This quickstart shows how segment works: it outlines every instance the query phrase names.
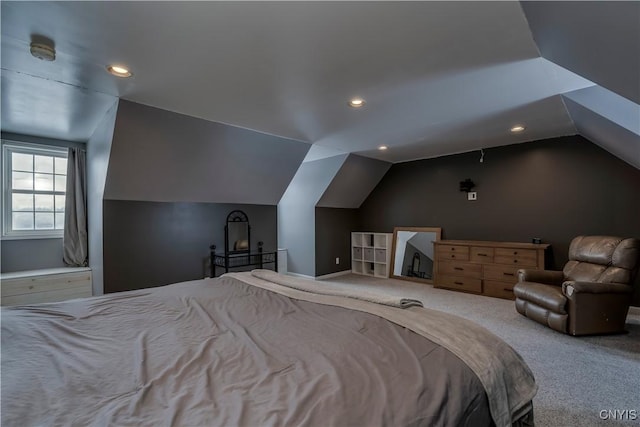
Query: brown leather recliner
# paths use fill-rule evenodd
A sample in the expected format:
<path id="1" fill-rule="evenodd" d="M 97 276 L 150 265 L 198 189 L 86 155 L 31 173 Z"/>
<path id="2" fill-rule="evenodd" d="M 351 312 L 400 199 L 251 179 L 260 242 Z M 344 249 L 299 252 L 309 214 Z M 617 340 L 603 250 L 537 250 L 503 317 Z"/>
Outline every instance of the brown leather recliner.
<path id="1" fill-rule="evenodd" d="M 623 238 L 608 236 L 578 236 L 571 242 L 569 250 L 569 260 L 562 271 L 538 270 L 518 270 L 518 282 L 513 289 L 517 311 L 527 317 L 558 331 L 574 335 L 602 334 L 623 332 L 626 318 L 633 293 L 633 283 L 640 261 L 640 240 L 632 238 Z"/>

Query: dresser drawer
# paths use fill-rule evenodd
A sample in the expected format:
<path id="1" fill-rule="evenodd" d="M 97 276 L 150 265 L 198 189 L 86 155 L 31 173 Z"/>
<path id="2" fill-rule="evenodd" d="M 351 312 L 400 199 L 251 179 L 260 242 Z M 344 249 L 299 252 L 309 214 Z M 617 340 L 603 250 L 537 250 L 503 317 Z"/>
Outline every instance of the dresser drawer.
<path id="1" fill-rule="evenodd" d="M 471 292 L 480 293 L 482 292 L 482 284 L 481 279 L 466 277 L 448 275 L 444 275 L 438 274 L 437 284 L 442 287 L 458 290 L 462 290 Z"/>
<path id="2" fill-rule="evenodd" d="M 492 265 L 485 265 L 483 268 L 483 278 L 488 280 L 503 281 L 516 283 L 518 279 L 516 274 L 519 267 L 513 267 L 506 265 L 502 265 L 494 264 Z"/>
<path id="3" fill-rule="evenodd" d="M 482 265 L 478 264 L 468 263 L 453 261 L 441 261 L 438 265 L 438 274 L 450 275 L 454 275 L 477 278 L 482 278 Z"/>
<path id="4" fill-rule="evenodd" d="M 436 273 L 435 287 L 468 292 L 506 299 L 514 300 L 513 288 L 518 280 L 517 271 L 522 268 L 533 269 L 545 269 L 545 252 L 550 245 L 544 244 L 533 244 L 521 242 L 514 242 L 451 240 L 444 240 L 435 243 L 436 251 L 434 266 Z"/>
<path id="5" fill-rule="evenodd" d="M 61 301 L 75 298 L 88 297 L 92 296 L 91 271 L 86 269 L 64 273 L 41 274 L 41 272 L 54 270 L 59 271 L 68 269 L 60 268 L 61 269 L 38 270 L 34 272 L 24 272 L 3 274 L 0 287 L 1 291 L 0 305 L 7 305 L 30 304 Z"/>
<path id="6" fill-rule="evenodd" d="M 437 250 L 437 255 L 439 260 L 452 260 L 469 261 L 469 247 L 460 245 L 438 245 Z"/>
<path id="7" fill-rule="evenodd" d="M 513 300 L 515 297 L 513 292 L 513 288 L 516 282 L 504 282 L 489 280 L 484 280 L 484 294 L 488 296 L 496 297 Z"/>
<path id="8" fill-rule="evenodd" d="M 537 251 L 530 249 L 516 249 L 496 248 L 494 254 L 494 262 L 500 264 L 504 264 L 522 266 L 537 266 Z"/>
<path id="9" fill-rule="evenodd" d="M 89 290 L 91 286 L 91 271 L 84 272 L 37 276 L 2 280 L 1 292 L 2 298 L 11 296 L 69 289 L 79 287 L 87 287 Z"/>
<path id="10" fill-rule="evenodd" d="M 487 263 L 492 263 L 494 258 L 494 249 L 485 247 L 471 247 L 470 252 L 470 259 L 472 262 Z"/>

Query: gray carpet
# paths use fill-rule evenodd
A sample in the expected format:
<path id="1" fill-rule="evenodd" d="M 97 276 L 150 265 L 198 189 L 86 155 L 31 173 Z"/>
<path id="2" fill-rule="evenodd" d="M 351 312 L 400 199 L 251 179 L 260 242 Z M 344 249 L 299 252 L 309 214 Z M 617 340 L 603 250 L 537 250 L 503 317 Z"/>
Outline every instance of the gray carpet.
<path id="1" fill-rule="evenodd" d="M 628 334 L 596 337 L 573 337 L 556 332 L 526 318 L 516 312 L 513 301 L 461 293 L 434 288 L 429 285 L 391 279 L 380 279 L 350 274 L 324 280 L 352 287 L 369 287 L 392 294 L 420 299 L 426 307 L 452 313 L 471 320 L 485 327 L 506 341 L 521 354 L 534 373 L 539 390 L 534 402 L 536 425 L 546 427 L 640 425 L 640 310 L 634 309 L 627 319 Z M 600 420 L 600 410 L 635 410 L 638 418 L 634 421 Z"/>

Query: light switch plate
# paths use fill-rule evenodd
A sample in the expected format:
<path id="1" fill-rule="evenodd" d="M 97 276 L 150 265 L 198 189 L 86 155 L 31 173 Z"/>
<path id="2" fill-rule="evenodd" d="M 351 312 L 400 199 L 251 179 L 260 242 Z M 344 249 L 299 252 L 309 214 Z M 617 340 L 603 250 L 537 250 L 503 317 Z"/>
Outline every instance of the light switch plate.
<path id="1" fill-rule="evenodd" d="M 468 200 L 473 201 L 477 200 L 477 192 L 469 192 L 468 195 Z"/>

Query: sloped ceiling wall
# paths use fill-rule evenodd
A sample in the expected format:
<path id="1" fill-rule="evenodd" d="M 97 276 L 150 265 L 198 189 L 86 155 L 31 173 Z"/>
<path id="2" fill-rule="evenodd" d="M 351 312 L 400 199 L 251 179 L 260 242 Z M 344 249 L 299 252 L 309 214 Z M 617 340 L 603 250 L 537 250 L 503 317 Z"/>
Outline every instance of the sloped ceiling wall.
<path id="1" fill-rule="evenodd" d="M 17 56 L 26 57 L 26 61 L 32 60 L 38 61 L 28 55 L 28 49 L 2 34 L 2 70 L 0 74 L 1 86 L 1 123 L 3 132 L 13 132 L 26 135 L 85 143 L 90 139 L 103 118 L 118 99 L 115 95 L 87 89 L 83 84 L 68 84 L 59 76 L 38 77 L 33 75 L 36 71 L 27 68 L 17 71 L 9 68 L 14 65 L 13 59 Z M 59 74 L 66 76 L 76 74 L 67 70 L 57 62 L 49 63 L 40 60 L 34 64 L 43 68 L 60 68 Z M 3 7 L 6 2 L 2 2 Z"/>
<path id="2" fill-rule="evenodd" d="M 92 269 L 92 279 L 93 295 L 102 295 L 104 291 L 104 261 L 103 256 L 104 244 L 103 221 L 103 200 L 115 125 L 119 103 L 115 103 L 104 116 L 87 144 L 87 197 L 88 227 L 89 265 Z"/>
<path id="3" fill-rule="evenodd" d="M 601 147 L 635 167 L 640 169 L 640 2 L 635 1 L 625 2 L 527 2 L 521 3 L 536 42 L 543 57 L 599 85 L 563 95 L 566 107 L 579 133 Z"/>
<path id="4" fill-rule="evenodd" d="M 640 105 L 640 1 L 578 1 L 549 1 L 537 2 L 523 1 L 521 3 L 536 43 L 543 57 L 625 97 Z"/>
<path id="5" fill-rule="evenodd" d="M 315 276 L 316 268 L 315 239 L 315 206 L 342 166 L 348 154 L 339 155 L 302 163 L 278 205 L 278 246 L 288 250 L 287 260 L 288 271 L 309 276 Z"/>
<path id="6" fill-rule="evenodd" d="M 640 125 L 640 107 L 637 106 L 631 110 L 635 115 L 636 126 L 621 126 L 622 120 L 616 122 L 602 114 L 599 114 L 595 108 L 589 108 L 585 102 L 578 97 L 571 96 L 574 94 L 569 94 L 563 97 L 566 107 L 574 121 L 577 129 L 580 134 L 605 150 L 635 167 L 640 170 L 640 136 L 637 129 Z"/>
<path id="7" fill-rule="evenodd" d="M 318 268 L 324 271 L 324 264 L 334 264 L 324 262 L 324 258 L 333 258 L 336 254 L 316 253 L 316 242 L 318 233 L 326 244 L 325 236 L 332 230 L 321 230 L 316 221 L 316 207 L 327 208 L 355 209 L 359 207 L 392 165 L 389 163 L 352 154 L 341 154 L 319 159 L 313 149 L 302 164 L 278 205 L 278 246 L 288 249 L 288 268 L 290 272 L 312 276 L 318 274 Z M 346 254 L 350 253 L 348 240 L 345 244 Z M 345 253 L 345 248 L 338 248 L 341 254 Z M 339 268 L 344 269 L 340 264 Z"/>
<path id="8" fill-rule="evenodd" d="M 203 202 L 277 205 L 311 145 L 306 143 L 191 117 L 127 101 L 121 100 L 115 126 L 104 199 L 170 202 Z"/>
<path id="9" fill-rule="evenodd" d="M 345 208 L 359 208 L 362 203 L 382 178 L 391 166 L 391 163 L 351 154 L 347 158 L 342 166 L 329 185 L 316 205 L 318 207 Z"/>

